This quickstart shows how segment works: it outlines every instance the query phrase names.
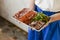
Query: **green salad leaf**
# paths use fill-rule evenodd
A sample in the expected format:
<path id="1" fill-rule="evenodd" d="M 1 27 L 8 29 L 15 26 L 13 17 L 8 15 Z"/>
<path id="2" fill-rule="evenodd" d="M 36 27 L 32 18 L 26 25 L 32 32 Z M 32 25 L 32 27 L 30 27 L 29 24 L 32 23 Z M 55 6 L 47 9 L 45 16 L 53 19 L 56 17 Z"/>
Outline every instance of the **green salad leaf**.
<path id="1" fill-rule="evenodd" d="M 49 20 L 49 16 L 48 16 L 41 12 L 36 13 L 38 14 L 30 21 L 40 21 L 38 20 L 45 22 L 46 24 Z"/>

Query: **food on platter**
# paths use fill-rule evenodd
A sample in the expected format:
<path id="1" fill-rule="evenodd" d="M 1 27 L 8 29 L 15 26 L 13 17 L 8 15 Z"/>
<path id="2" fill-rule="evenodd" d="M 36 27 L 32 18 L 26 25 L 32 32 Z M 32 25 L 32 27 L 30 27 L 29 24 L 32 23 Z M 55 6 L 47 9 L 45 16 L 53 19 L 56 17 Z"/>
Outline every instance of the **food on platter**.
<path id="1" fill-rule="evenodd" d="M 49 20 L 50 17 L 46 15 L 42 12 L 37 12 L 33 10 L 30 10 L 29 8 L 25 8 L 23 9 L 14 15 L 14 19 L 15 18 L 20 21 L 30 26 L 31 27 L 36 29 L 37 30 L 41 29 Z"/>

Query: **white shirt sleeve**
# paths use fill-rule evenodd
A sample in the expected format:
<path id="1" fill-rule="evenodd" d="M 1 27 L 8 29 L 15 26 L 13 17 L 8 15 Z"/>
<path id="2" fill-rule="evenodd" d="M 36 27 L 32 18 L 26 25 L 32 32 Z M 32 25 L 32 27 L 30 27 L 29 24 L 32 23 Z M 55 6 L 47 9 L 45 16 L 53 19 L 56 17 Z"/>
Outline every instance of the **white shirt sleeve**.
<path id="1" fill-rule="evenodd" d="M 35 4 L 40 8 L 43 10 L 47 11 L 51 11 L 55 12 L 60 11 L 60 0 L 35 0 Z"/>

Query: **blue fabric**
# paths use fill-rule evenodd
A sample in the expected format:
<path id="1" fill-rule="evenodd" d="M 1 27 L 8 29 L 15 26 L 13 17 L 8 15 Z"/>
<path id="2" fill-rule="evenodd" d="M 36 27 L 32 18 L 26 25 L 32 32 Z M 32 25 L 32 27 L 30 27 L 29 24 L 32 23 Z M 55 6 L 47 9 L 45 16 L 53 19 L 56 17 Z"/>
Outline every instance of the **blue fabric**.
<path id="1" fill-rule="evenodd" d="M 51 23 L 45 28 L 39 32 L 31 29 L 29 27 L 28 34 L 28 40 L 60 40 L 60 20 L 56 21 Z M 43 11 L 38 7 L 35 5 L 35 11 L 40 12 L 42 12 L 47 15 L 50 16 L 54 14 L 55 14 L 55 12 Z"/>

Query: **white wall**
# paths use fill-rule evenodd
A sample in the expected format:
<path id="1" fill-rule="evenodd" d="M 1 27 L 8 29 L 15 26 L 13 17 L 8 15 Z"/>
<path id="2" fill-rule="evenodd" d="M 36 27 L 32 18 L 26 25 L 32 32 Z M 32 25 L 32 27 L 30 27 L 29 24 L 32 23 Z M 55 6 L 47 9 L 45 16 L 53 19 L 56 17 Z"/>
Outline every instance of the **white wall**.
<path id="1" fill-rule="evenodd" d="M 21 24 L 21 21 L 20 23 L 12 17 L 14 14 L 23 8 L 26 8 L 24 7 L 28 8 L 29 6 L 29 0 L 0 0 L 1 2 L 0 1 L 1 7 L 1 16 L 3 17 L 14 24 L 26 31 L 28 31 L 28 26 L 26 25 Z"/>

